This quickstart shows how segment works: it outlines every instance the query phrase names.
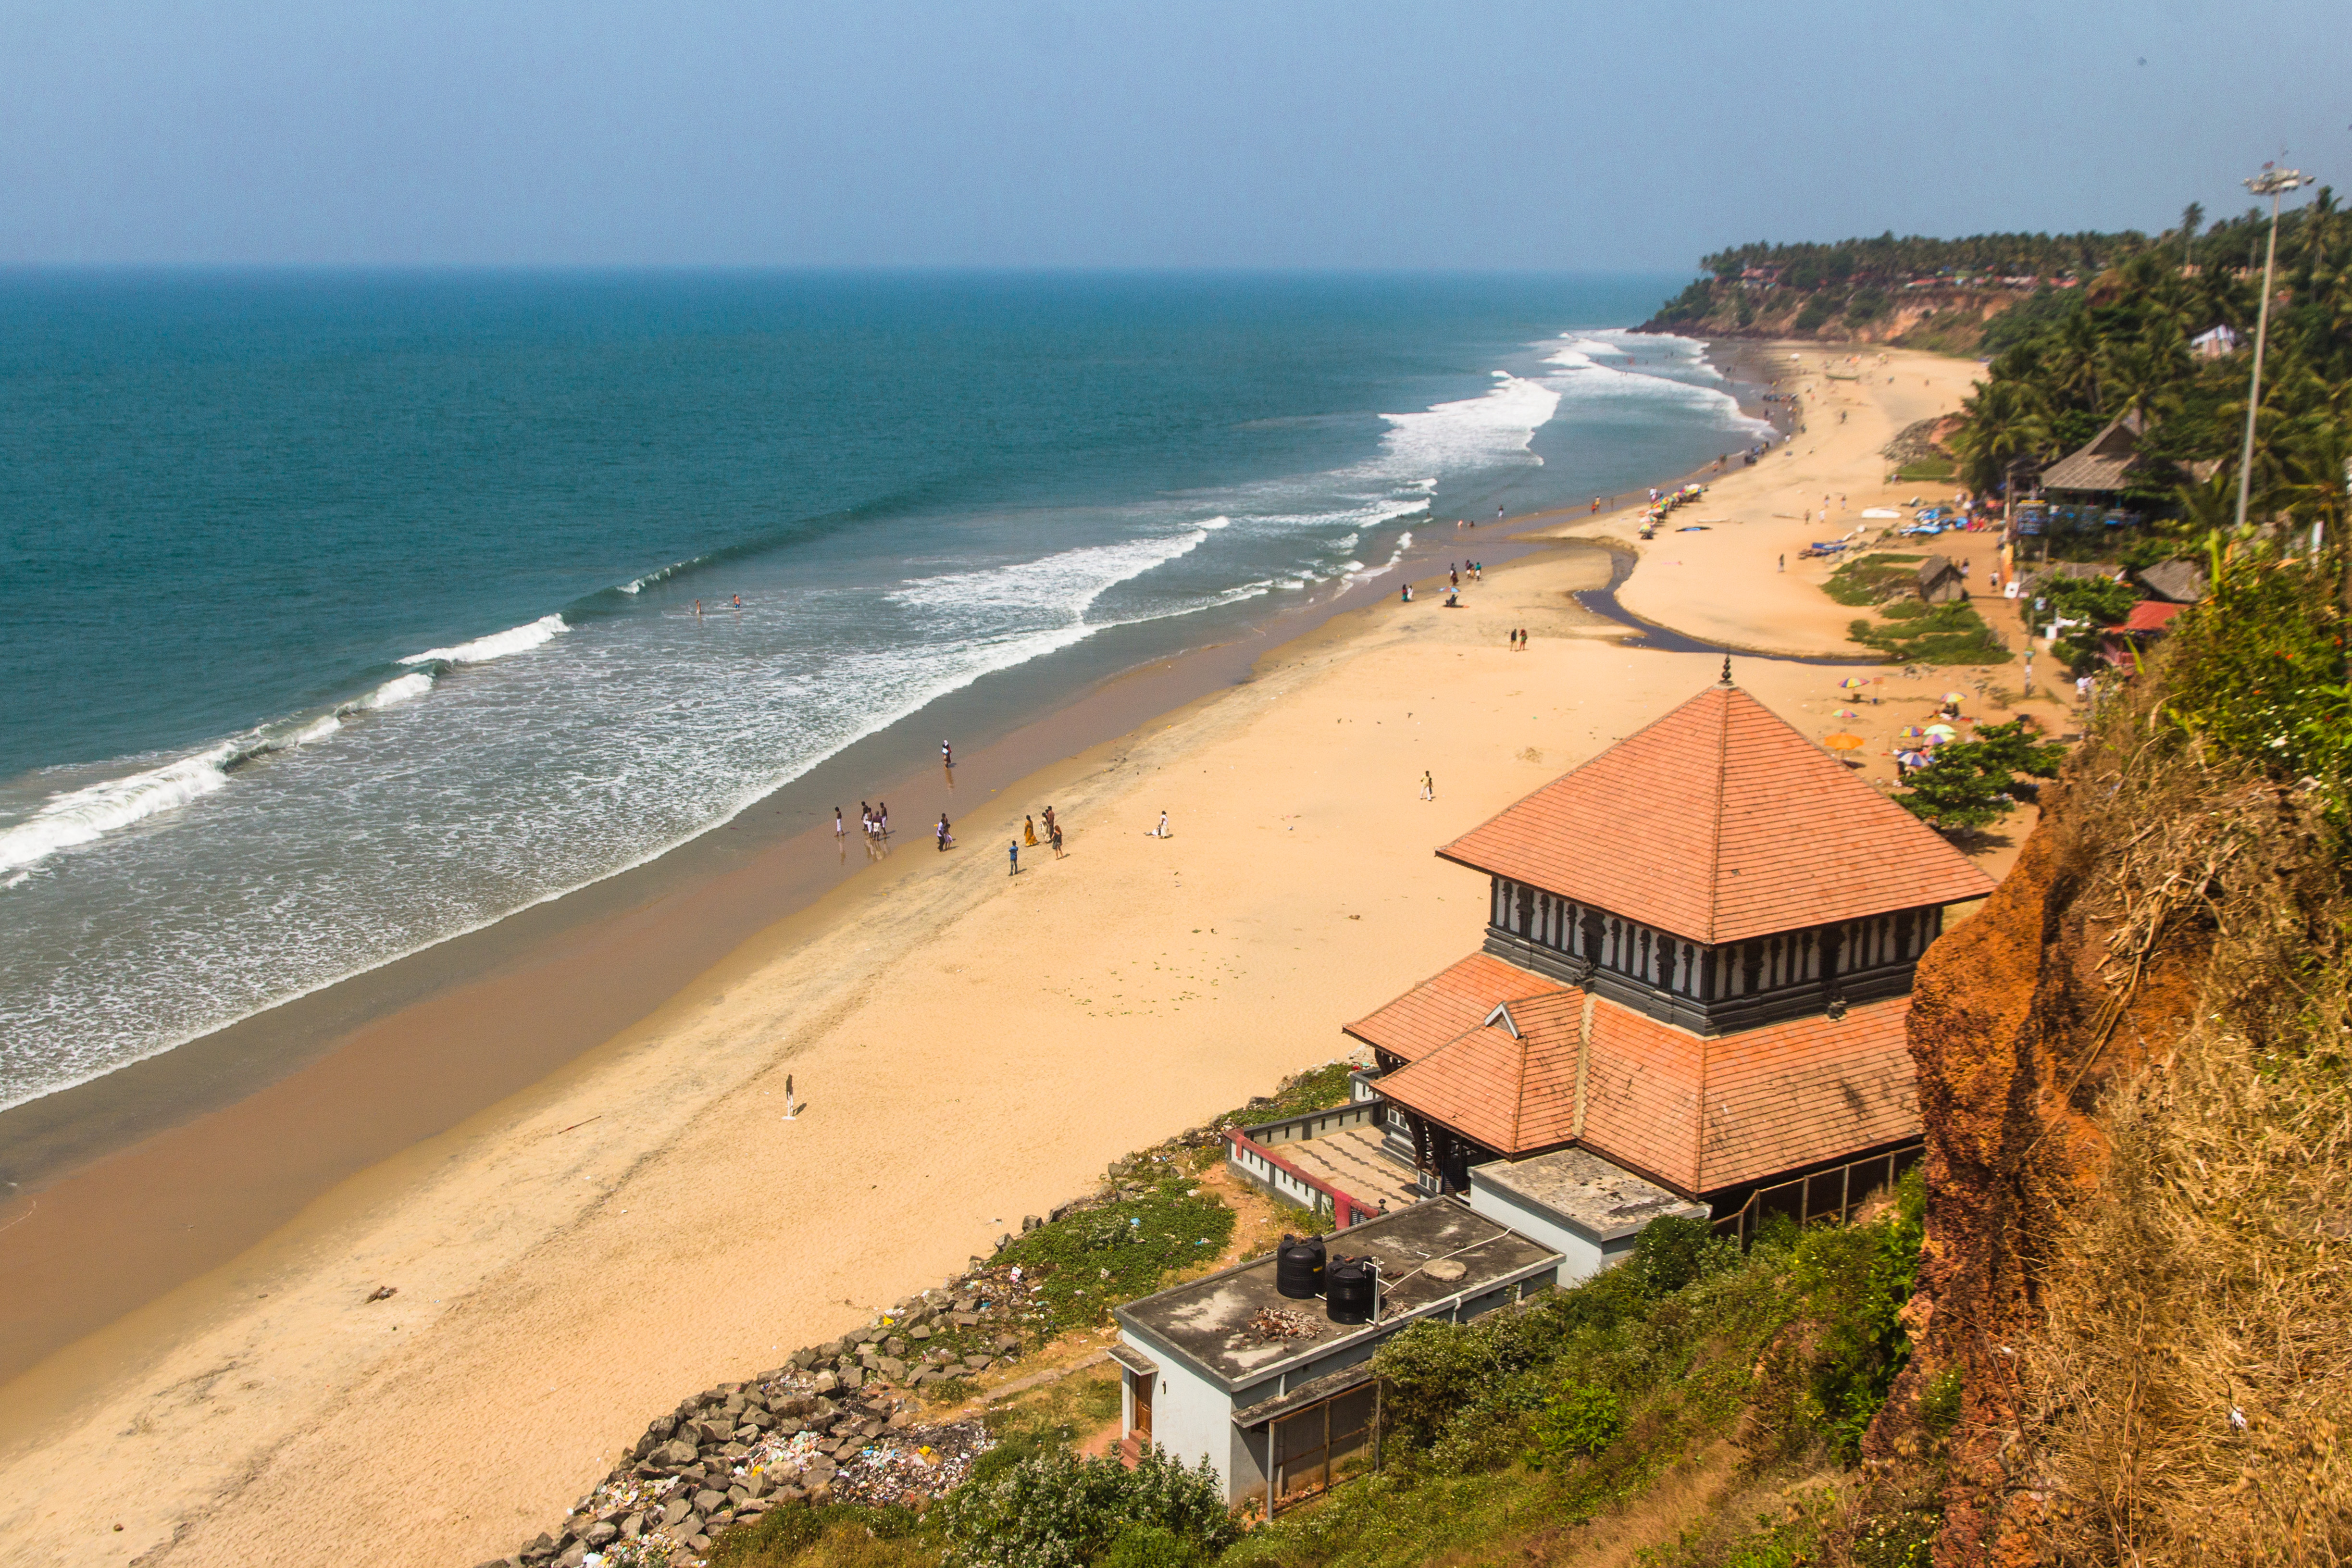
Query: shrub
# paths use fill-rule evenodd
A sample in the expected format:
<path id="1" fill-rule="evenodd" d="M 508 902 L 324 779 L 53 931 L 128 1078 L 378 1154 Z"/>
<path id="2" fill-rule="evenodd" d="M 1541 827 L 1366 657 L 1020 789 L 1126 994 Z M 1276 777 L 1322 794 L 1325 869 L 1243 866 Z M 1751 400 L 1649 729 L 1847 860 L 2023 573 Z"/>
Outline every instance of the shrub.
<path id="1" fill-rule="evenodd" d="M 1643 1280 L 1651 1289 L 1664 1294 L 1677 1291 L 1723 1264 L 1727 1256 L 1737 1257 L 1737 1242 L 1715 1237 L 1710 1223 L 1703 1217 L 1667 1215 L 1652 1221 L 1638 1236 L 1629 1267 L 1642 1270 Z"/>
<path id="2" fill-rule="evenodd" d="M 1195 1470 L 1153 1448 L 1130 1470 L 1114 1458 L 1076 1459 L 1058 1454 L 1033 1457 L 992 1481 L 966 1483 L 942 1499 L 936 1509 L 950 1563 L 960 1568 L 1080 1568 L 1103 1559 L 1132 1528 L 1153 1527 L 1196 1553 L 1221 1551 L 1239 1533 L 1225 1508 L 1217 1471 L 1205 1461 Z M 1129 1551 L 1152 1550 L 1152 1542 L 1140 1539 Z"/>
<path id="3" fill-rule="evenodd" d="M 1047 1317 L 1040 1329 L 1045 1336 L 1106 1321 L 1110 1306 L 1150 1293 L 1167 1274 L 1218 1255 L 1233 1233 L 1234 1212 L 1182 1175 L 1169 1175 L 1144 1196 L 1080 1211 L 1018 1237 L 992 1259 L 998 1265 L 1022 1265 L 1038 1279 L 1038 1297 Z"/>
<path id="4" fill-rule="evenodd" d="M 1836 312 L 1836 302 L 1817 293 L 1804 304 L 1792 323 L 1793 331 L 1800 332 L 1811 332 L 1816 331 L 1828 322 Z"/>
<path id="5" fill-rule="evenodd" d="M 1623 1432 L 1626 1423 L 1625 1405 L 1615 1394 L 1606 1389 L 1583 1383 L 1571 1383 L 1549 1399 L 1533 1423 L 1537 1467 L 1566 1458 L 1587 1458 L 1608 1447 Z"/>
<path id="6" fill-rule="evenodd" d="M 1944 1370 L 1928 1382 L 1919 1396 L 1918 1409 L 1922 1425 L 1931 1436 L 1939 1439 L 1948 1436 L 1958 1422 L 1962 1408 L 1963 1378 L 1960 1367 L 1953 1366 Z"/>

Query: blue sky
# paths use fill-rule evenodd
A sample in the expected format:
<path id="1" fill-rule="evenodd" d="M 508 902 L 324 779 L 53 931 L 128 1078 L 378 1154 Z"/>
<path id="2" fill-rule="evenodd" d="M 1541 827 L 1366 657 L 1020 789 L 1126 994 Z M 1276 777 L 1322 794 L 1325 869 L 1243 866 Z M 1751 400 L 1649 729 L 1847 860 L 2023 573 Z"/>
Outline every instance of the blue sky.
<path id="1" fill-rule="evenodd" d="M 1681 268 L 1724 242 L 1871 233 L 2167 226 L 2191 198 L 2220 213 L 2246 205 L 2237 179 L 2274 156 L 2352 187 L 2352 5 L 2328 0 L 1751 5 L 1255 3 L 739 3 L 452 0 L 0 0 L 0 263 Z"/>

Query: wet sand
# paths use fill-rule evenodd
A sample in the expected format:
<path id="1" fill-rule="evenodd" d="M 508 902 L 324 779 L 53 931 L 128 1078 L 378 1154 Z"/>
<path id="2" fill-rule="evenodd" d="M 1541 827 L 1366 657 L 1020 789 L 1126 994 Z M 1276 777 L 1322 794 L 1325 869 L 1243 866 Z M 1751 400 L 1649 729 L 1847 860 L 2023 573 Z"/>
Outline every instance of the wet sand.
<path id="1" fill-rule="evenodd" d="M 900 847 L 885 863 L 843 879 L 830 844 L 784 835 L 711 875 L 648 887 L 413 1001 L 266 1087 L 90 1165 L 0 1216 L 0 1265 L 49 1290 L 54 1333 L 85 1291 L 152 1247 L 184 1279 L 47 1358 L 0 1396 L 0 1536 L 18 1562 L 305 1563 L 354 1558 L 467 1564 L 508 1551 L 554 1518 L 658 1407 L 858 1321 L 872 1305 L 939 1279 L 1003 1229 L 1081 1189 L 1108 1159 L 1241 1101 L 1285 1072 L 1339 1053 L 1338 1026 L 1476 945 L 1485 889 L 1427 851 L 1708 682 L 1715 657 L 1630 651 L 1572 595 L 1608 582 L 1606 555 L 1538 545 L 1512 565 L 1484 530 L 1489 573 L 1461 610 L 1393 604 L 1393 586 L 1239 673 L 1146 672 L 1090 697 L 1102 708 L 961 761 L 958 851 L 933 853 L 917 814 L 895 805 Z M 1655 547 L 1626 587 L 1638 612 L 1710 632 L 1741 624 L 1749 563 L 1681 575 L 1667 605 L 1638 596 L 1664 553 Z M 1759 659 L 1738 667 L 1741 683 L 1811 733 L 1835 726 L 1832 675 Z M 1073 828 L 1067 860 L 1024 848 L 1021 877 L 1007 876 L 1004 839 L 1049 802 Z M 762 913 L 803 894 L 812 856 L 838 885 L 781 921 Z M 799 1121 L 780 1120 L 786 1072 L 808 1105 Z M 1880 692 L 1916 704 L 1948 676 Z M 1437 773 L 1438 802 L 1417 799 L 1422 768 Z M 1534 632 L 1530 652 L 1507 651 L 1512 626 Z M 1145 836 L 1164 806 L 1177 836 Z"/>

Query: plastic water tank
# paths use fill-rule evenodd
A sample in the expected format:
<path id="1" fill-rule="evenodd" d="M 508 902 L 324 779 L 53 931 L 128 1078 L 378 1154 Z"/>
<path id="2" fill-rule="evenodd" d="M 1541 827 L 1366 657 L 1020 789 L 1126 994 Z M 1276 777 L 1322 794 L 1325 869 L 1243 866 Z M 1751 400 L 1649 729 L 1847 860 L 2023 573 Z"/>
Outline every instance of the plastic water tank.
<path id="1" fill-rule="evenodd" d="M 1349 1324 L 1369 1323 L 1374 1320 L 1377 1301 L 1377 1265 L 1368 1258 L 1333 1259 L 1327 1270 L 1325 1279 L 1325 1294 L 1328 1319 L 1334 1322 Z"/>
<path id="2" fill-rule="evenodd" d="M 1306 1300 L 1320 1295 L 1325 1288 L 1326 1255 L 1324 1239 L 1319 1236 L 1301 1237 L 1285 1234 L 1276 1253 L 1276 1286 L 1278 1293 L 1285 1298 Z"/>

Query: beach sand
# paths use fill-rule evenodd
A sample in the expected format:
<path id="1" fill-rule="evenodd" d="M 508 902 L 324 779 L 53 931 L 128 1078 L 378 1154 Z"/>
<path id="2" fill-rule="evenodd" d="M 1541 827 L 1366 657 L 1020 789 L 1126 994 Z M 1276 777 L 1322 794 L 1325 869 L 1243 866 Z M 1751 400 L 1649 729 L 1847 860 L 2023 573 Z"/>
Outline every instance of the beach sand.
<path id="1" fill-rule="evenodd" d="M 1489 573 L 1454 611 L 1433 592 L 1344 615 L 1262 662 L 1254 678 L 969 806 L 950 855 L 908 822 L 888 861 L 742 945 L 635 1026 L 519 1094 L 341 1183 L 258 1246 L 40 1363 L 0 1394 L 0 1542 L 19 1563 L 478 1563 L 551 1525 L 657 1411 L 863 1321 L 876 1306 L 941 1280 L 1008 1229 L 1086 1189 L 1110 1159 L 1237 1105 L 1288 1072 L 1342 1054 L 1339 1027 L 1478 945 L 1485 883 L 1429 851 L 1712 682 L 1719 658 L 1633 650 L 1569 595 L 1608 582 L 1605 555 L 1560 544 Z M 1652 542 L 1620 599 L 1642 616 L 1739 645 L 1836 654 L 1849 610 L 1827 605 L 1792 559 L 1808 528 L 1775 518 L 1808 490 L 1885 495 L 1877 449 L 1902 424 L 1952 406 L 1974 366 L 1897 354 L 1895 384 L 1835 384 L 1850 419 L 1831 431 L 1818 405 L 1795 455 L 1732 474 L 1690 517 L 1740 520 Z M 1735 679 L 1809 734 L 1841 729 L 1838 669 L 1735 658 Z M 1872 721 L 1911 722 L 1958 671 L 1876 686 Z M 1049 803 L 1070 829 L 1067 858 L 1024 847 L 1020 876 L 1007 875 L 1006 839 Z M 1545 531 L 1622 533 L 1622 517 Z M 1534 631 L 1529 652 L 1507 651 L 1513 626 Z M 788 1072 L 803 1110 L 782 1118 Z M 1164 808 L 1174 837 L 1147 836 Z"/>

